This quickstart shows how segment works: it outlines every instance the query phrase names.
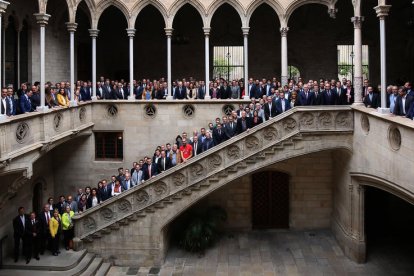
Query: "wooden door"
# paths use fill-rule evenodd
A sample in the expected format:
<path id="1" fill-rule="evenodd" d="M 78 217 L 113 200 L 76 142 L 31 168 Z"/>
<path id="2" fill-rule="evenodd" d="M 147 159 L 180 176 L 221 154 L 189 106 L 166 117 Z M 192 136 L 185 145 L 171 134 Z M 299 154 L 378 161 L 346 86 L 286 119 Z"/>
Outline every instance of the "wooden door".
<path id="1" fill-rule="evenodd" d="M 252 180 L 252 224 L 254 229 L 289 228 L 289 177 L 287 174 L 273 171 L 265 171 L 253 175 Z"/>

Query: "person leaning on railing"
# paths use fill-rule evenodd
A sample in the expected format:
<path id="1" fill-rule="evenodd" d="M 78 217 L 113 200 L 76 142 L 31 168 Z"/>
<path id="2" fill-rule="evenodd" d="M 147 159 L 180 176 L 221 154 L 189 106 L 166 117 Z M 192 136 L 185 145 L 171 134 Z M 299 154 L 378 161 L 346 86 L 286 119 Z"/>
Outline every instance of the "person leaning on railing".
<path id="1" fill-rule="evenodd" d="M 66 208 L 65 212 L 62 216 L 62 227 L 64 239 L 64 243 L 66 250 L 68 250 L 73 247 L 73 241 L 74 231 L 72 218 L 74 215 L 74 211 L 72 211 L 70 206 L 68 205 Z"/>

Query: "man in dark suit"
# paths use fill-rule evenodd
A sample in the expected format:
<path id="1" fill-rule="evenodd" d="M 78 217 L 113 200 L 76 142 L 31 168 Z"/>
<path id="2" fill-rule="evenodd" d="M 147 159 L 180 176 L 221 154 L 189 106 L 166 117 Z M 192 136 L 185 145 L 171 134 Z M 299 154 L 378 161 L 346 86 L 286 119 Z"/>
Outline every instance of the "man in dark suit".
<path id="1" fill-rule="evenodd" d="M 308 84 L 304 84 L 303 89 L 299 94 L 298 96 L 299 98 L 300 105 L 304 106 L 308 106 L 313 105 L 313 104 L 315 100 L 315 95 L 311 90 L 310 92 L 309 86 Z"/>
<path id="2" fill-rule="evenodd" d="M 39 214 L 38 219 L 39 225 L 38 223 L 39 228 L 38 232 L 39 236 L 38 238 L 39 244 L 39 251 L 41 255 L 43 255 L 46 248 L 50 248 L 51 244 L 51 238 L 49 228 L 49 222 L 53 215 L 52 211 L 50 209 L 50 205 L 45 203 L 43 211 Z"/>
<path id="3" fill-rule="evenodd" d="M 25 213 L 25 211 L 24 207 L 19 207 L 18 210 L 18 215 L 13 219 L 14 241 L 14 261 L 17 262 L 19 257 L 20 246 L 20 242 L 22 242 L 23 255 L 25 256 L 27 264 L 28 257 L 27 242 L 26 228 L 28 224 L 28 219 Z"/>
<path id="4" fill-rule="evenodd" d="M 161 151 L 161 157 L 158 159 L 157 164 L 158 172 L 160 173 L 167 170 L 172 167 L 171 163 L 171 159 L 166 156 L 166 152 L 165 151 Z"/>
<path id="5" fill-rule="evenodd" d="M 117 98 L 121 100 L 126 99 L 128 99 L 128 95 L 127 90 L 126 92 L 122 84 L 123 83 L 118 83 L 118 86 L 116 92 Z"/>
<path id="6" fill-rule="evenodd" d="M 223 99 L 227 99 L 229 98 L 231 94 L 231 89 L 229 85 L 228 87 L 227 81 L 224 81 L 224 82 L 223 86 L 221 86 L 218 92 L 218 98 Z"/>
<path id="7" fill-rule="evenodd" d="M 120 181 L 121 182 L 122 190 L 124 191 L 128 190 L 134 186 L 133 183 L 133 181 L 131 179 L 131 175 L 129 173 L 125 173 L 125 178 Z"/>
<path id="8" fill-rule="evenodd" d="M 217 145 L 225 141 L 226 139 L 225 133 L 223 128 L 222 130 L 222 126 L 221 123 L 217 123 L 216 127 L 213 131 L 213 137 L 214 145 Z"/>
<path id="9" fill-rule="evenodd" d="M 325 89 L 322 93 L 321 97 L 322 105 L 336 105 L 337 103 L 337 95 L 335 91 L 331 89 L 331 87 L 329 83 L 326 83 L 325 88 Z"/>
<path id="10" fill-rule="evenodd" d="M 32 92 L 33 91 L 28 91 L 27 93 L 23 95 L 20 99 L 20 109 L 22 114 L 27 113 L 32 111 L 32 106 L 30 96 L 31 98 Z"/>
<path id="11" fill-rule="evenodd" d="M 206 137 L 203 142 L 202 147 L 203 152 L 204 152 L 213 147 L 214 147 L 214 142 L 211 136 L 210 130 L 206 132 Z"/>
<path id="12" fill-rule="evenodd" d="M 246 111 L 242 111 L 241 113 L 241 117 L 237 119 L 236 132 L 237 134 L 241 134 L 242 132 L 246 131 L 252 127 L 252 125 L 251 118 L 246 116 Z"/>
<path id="13" fill-rule="evenodd" d="M 187 97 L 187 88 L 183 86 L 183 82 L 179 80 L 178 85 L 174 90 L 173 100 L 174 99 L 186 99 Z"/>
<path id="14" fill-rule="evenodd" d="M 411 117 L 410 113 L 412 113 L 412 105 L 414 98 L 413 96 L 407 94 L 407 89 L 403 87 L 399 89 L 399 94 L 397 97 L 394 109 L 394 114 L 398 116 L 404 116 Z M 369 96 L 365 97 L 368 98 L 368 97 Z"/>
<path id="15" fill-rule="evenodd" d="M 290 109 L 291 108 L 290 103 L 291 102 L 287 99 L 286 99 L 283 91 L 282 90 L 279 94 L 279 98 L 276 102 L 276 109 L 277 115 L 281 114 L 286 111 Z"/>
<path id="16" fill-rule="evenodd" d="M 345 105 L 347 104 L 347 100 L 346 89 L 344 89 L 339 81 L 336 83 L 336 87 L 333 89 L 337 95 L 337 105 Z"/>
<path id="17" fill-rule="evenodd" d="M 14 93 L 13 88 L 9 87 L 7 89 L 7 101 L 9 105 L 9 108 L 10 112 L 9 116 L 13 116 L 17 114 L 17 102 L 14 98 Z"/>
<path id="18" fill-rule="evenodd" d="M 271 118 L 275 117 L 277 114 L 276 108 L 276 104 L 273 98 L 269 97 L 267 97 L 267 101 L 264 105 L 264 112 L 266 121 L 270 119 Z"/>
<path id="19" fill-rule="evenodd" d="M 111 187 L 109 187 L 106 180 L 102 180 L 102 187 L 98 192 L 98 197 L 102 200 L 100 201 L 104 201 L 110 198 L 111 196 Z"/>
<path id="20" fill-rule="evenodd" d="M 108 78 L 107 80 L 106 78 L 105 83 L 103 86 L 103 93 L 104 99 L 117 99 L 117 96 L 114 89 L 113 88 Z"/>
<path id="21" fill-rule="evenodd" d="M 59 197 L 59 202 L 56 203 L 54 207 L 53 205 L 53 209 L 58 209 L 60 215 L 62 215 L 65 210 L 66 203 L 65 198 L 65 196 L 61 195 Z"/>
<path id="22" fill-rule="evenodd" d="M 319 85 L 315 84 L 312 91 L 314 95 L 314 100 L 312 104 L 313 105 L 321 105 L 322 100 L 321 99 L 322 93 L 320 92 Z"/>
<path id="23" fill-rule="evenodd" d="M 158 173 L 158 169 L 157 164 L 153 164 L 151 158 L 148 158 L 147 161 L 146 166 L 143 167 L 143 180 L 147 180 L 151 178 L 152 177 L 156 176 Z"/>
<path id="24" fill-rule="evenodd" d="M 197 99 L 205 99 L 206 91 L 206 86 L 204 81 L 200 81 L 198 90 L 197 91 Z M 208 87 L 207 88 L 208 90 Z"/>
<path id="25" fill-rule="evenodd" d="M 194 157 L 202 153 L 202 142 L 198 140 L 198 136 L 194 136 L 191 145 L 193 149 L 193 155 L 191 156 L 195 156 Z"/>
<path id="26" fill-rule="evenodd" d="M 238 123 L 234 122 L 234 118 L 231 116 L 229 116 L 229 120 L 224 129 L 225 129 L 225 133 L 227 137 L 227 139 L 229 139 L 236 135 L 237 125 L 237 124 Z"/>
<path id="27" fill-rule="evenodd" d="M 379 93 L 374 93 L 373 88 L 374 87 L 369 86 L 367 89 L 367 94 L 364 99 L 364 103 L 366 107 L 375 109 L 379 107 L 380 105 L 380 98 L 378 94 Z M 397 99 L 398 101 L 398 98 Z"/>
<path id="28" fill-rule="evenodd" d="M 32 94 L 30 98 L 32 107 L 31 106 L 31 111 L 33 111 L 37 110 L 37 107 L 39 107 L 41 102 L 40 92 L 38 88 L 38 86 L 33 85 L 31 90 L 32 92 Z"/>
<path id="29" fill-rule="evenodd" d="M 33 257 L 37 260 L 39 260 L 39 239 L 40 227 L 40 223 L 36 218 L 36 213 L 32 212 L 26 228 L 28 254 L 27 255 L 26 263 L 29 263 L 31 258 Z"/>
<path id="30" fill-rule="evenodd" d="M 81 86 L 80 93 L 81 101 L 91 101 L 92 97 L 91 99 L 91 87 L 88 86 L 86 81 L 85 83 L 84 81 L 82 88 Z"/>
<path id="31" fill-rule="evenodd" d="M 97 84 L 96 95 L 98 99 L 104 99 L 104 91 L 102 85 L 102 83 L 101 82 L 97 82 Z"/>

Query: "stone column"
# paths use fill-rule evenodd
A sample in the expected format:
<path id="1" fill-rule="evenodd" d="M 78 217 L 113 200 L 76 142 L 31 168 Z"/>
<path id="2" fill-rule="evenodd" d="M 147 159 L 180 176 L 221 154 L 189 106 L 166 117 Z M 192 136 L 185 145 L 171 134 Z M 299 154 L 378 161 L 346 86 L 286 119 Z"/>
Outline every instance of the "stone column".
<path id="1" fill-rule="evenodd" d="M 172 100 L 173 98 L 172 84 L 171 65 L 171 40 L 173 29 L 171 28 L 165 28 L 165 30 L 167 38 L 167 74 L 168 92 L 169 94 L 166 99 L 168 100 Z"/>
<path id="2" fill-rule="evenodd" d="M 128 100 L 135 100 L 134 91 L 133 77 L 134 73 L 134 38 L 136 30 L 137 29 L 127 29 L 127 34 L 129 38 L 129 74 L 130 90 L 130 94 L 128 98 Z"/>
<path id="3" fill-rule="evenodd" d="M 48 110 L 48 106 L 45 106 L 45 28 L 48 23 L 50 16 L 49 14 L 42 13 L 38 13 L 33 15 L 36 17 L 37 22 L 40 26 L 40 92 L 41 102 L 39 107 L 37 107 L 37 110 L 41 112 Z"/>
<path id="4" fill-rule="evenodd" d="M 92 100 L 97 100 L 96 93 L 96 39 L 99 33 L 99 30 L 97 29 L 89 29 L 89 32 L 92 39 L 92 93 L 93 91 Z"/>
<path id="5" fill-rule="evenodd" d="M 381 75 L 381 107 L 377 108 L 379 113 L 386 114 L 390 113 L 389 108 L 386 108 L 386 81 L 387 83 L 386 74 L 386 35 L 385 22 L 385 18 L 388 14 L 391 7 L 391 5 L 386 5 L 386 0 L 379 0 L 378 5 L 374 8 L 376 12 L 380 22 L 380 53 Z"/>
<path id="6" fill-rule="evenodd" d="M 287 34 L 290 28 L 286 27 L 282 27 L 280 28 L 281 38 L 281 85 L 287 85 L 288 81 L 288 58 L 287 39 Z"/>
<path id="7" fill-rule="evenodd" d="M 8 20 L 5 20 L 3 28 L 4 29 L 0 29 L 1 30 L 1 34 L 0 34 L 3 38 L 1 42 L 3 44 L 0 46 L 3 50 L 1 53 L 1 60 L 3 60 L 3 63 L 1 64 L 1 68 L 2 76 L 1 75 L 2 82 L 0 83 L 4 88 L 6 85 L 6 72 L 5 67 L 6 61 L 5 63 L 6 57 L 5 59 L 6 53 L 6 32 L 9 23 Z"/>
<path id="8" fill-rule="evenodd" d="M 4 48 L 2 46 L 2 40 L 1 42 L 2 34 L 2 16 L 5 12 L 9 3 L 9 2 L 4 1 L 0 0 L 0 66 L 1 68 L 2 60 L 2 53 L 4 50 Z M 0 114 L 0 122 L 8 117 L 5 115 Z M 1 69 L 0 70 L 0 85 L 2 82 L 2 75 L 3 73 Z"/>
<path id="9" fill-rule="evenodd" d="M 209 93 L 209 78 L 210 80 L 209 73 L 209 66 L 210 68 L 209 61 L 210 57 L 209 56 L 210 51 L 209 42 L 209 37 L 211 28 L 203 28 L 204 33 L 205 37 L 205 95 L 204 99 L 209 100 L 211 99 L 211 97 Z"/>
<path id="10" fill-rule="evenodd" d="M 248 41 L 249 27 L 242 27 L 243 36 L 244 44 L 243 53 L 244 51 L 244 87 L 245 91 L 243 99 L 248 100 L 250 99 L 250 97 L 248 89 L 248 81 L 249 77 L 248 72 Z"/>
<path id="11" fill-rule="evenodd" d="M 362 96 L 363 75 L 362 72 L 362 34 L 361 36 L 362 23 L 365 17 L 359 16 L 354 16 L 351 20 L 354 24 L 354 55 L 355 53 L 354 60 L 354 84 L 353 82 L 354 90 L 354 105 L 363 105 Z"/>
<path id="12" fill-rule="evenodd" d="M 71 22 L 67 22 L 66 24 L 70 35 L 70 87 L 71 93 L 70 97 L 71 101 L 71 106 L 77 106 L 77 102 L 73 99 L 75 99 L 75 89 L 76 91 L 75 78 L 74 54 L 75 50 L 74 39 L 74 34 L 77 28 L 78 23 Z"/>

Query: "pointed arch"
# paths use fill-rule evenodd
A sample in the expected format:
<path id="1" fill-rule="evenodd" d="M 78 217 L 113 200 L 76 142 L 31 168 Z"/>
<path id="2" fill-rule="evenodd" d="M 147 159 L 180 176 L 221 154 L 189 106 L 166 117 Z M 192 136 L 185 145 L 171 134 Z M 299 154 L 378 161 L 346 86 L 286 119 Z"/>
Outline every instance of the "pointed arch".
<path id="1" fill-rule="evenodd" d="M 207 16 L 207 13 L 202 4 L 197 0 L 176 0 L 170 8 L 168 12 L 169 17 L 168 18 L 168 26 L 172 26 L 175 16 L 178 12 L 184 5 L 188 4 L 195 8 L 198 12 L 200 15 L 203 22 L 203 26 L 206 27 Z"/>
<path id="2" fill-rule="evenodd" d="M 96 8 L 93 0 L 80 0 L 77 4 L 74 10 L 75 14 L 73 23 L 74 22 L 78 23 L 76 21 L 77 14 L 79 9 L 83 11 L 87 16 L 89 21 L 89 25 L 92 29 L 93 23 L 93 16 L 95 13 Z M 84 5 L 80 5 L 83 3 L 84 3 Z"/>
<path id="3" fill-rule="evenodd" d="M 99 23 L 100 18 L 103 13 L 108 7 L 113 6 L 120 10 L 123 14 L 127 23 L 128 24 L 130 17 L 130 13 L 127 6 L 121 1 L 115 0 L 103 0 L 96 6 L 95 17 L 92 23 L 92 28 L 97 28 Z"/>
<path id="4" fill-rule="evenodd" d="M 319 4 L 324 5 L 328 7 L 328 9 L 334 9 L 337 0 L 297 0 L 295 1 L 294 1 L 287 7 L 285 15 L 285 20 L 286 24 L 288 24 L 290 17 L 296 9 L 304 5 L 309 4 Z"/>
<path id="5" fill-rule="evenodd" d="M 143 9 L 149 5 L 151 5 L 157 9 L 161 14 L 162 15 L 165 26 L 167 27 L 168 15 L 166 7 L 161 3 L 159 1 L 153 0 L 145 0 L 141 1 L 138 1 L 133 7 L 131 11 L 131 16 L 129 22 L 129 28 L 134 28 L 135 26 L 136 20 L 138 16 Z"/>
<path id="6" fill-rule="evenodd" d="M 263 4 L 266 4 L 272 8 L 276 13 L 280 22 L 282 21 L 282 17 L 284 13 L 284 9 L 283 8 L 278 1 L 279 0 L 255 0 L 248 6 L 246 14 L 246 22 L 247 26 L 249 26 L 251 17 L 255 10 Z"/>
<path id="7" fill-rule="evenodd" d="M 228 4 L 232 6 L 236 11 L 239 15 L 242 25 L 242 27 L 247 27 L 246 20 L 246 14 L 244 9 L 241 3 L 237 0 L 217 0 L 210 5 L 207 11 L 208 16 L 207 19 L 207 26 L 211 26 L 211 21 L 216 11 L 224 4 Z"/>

